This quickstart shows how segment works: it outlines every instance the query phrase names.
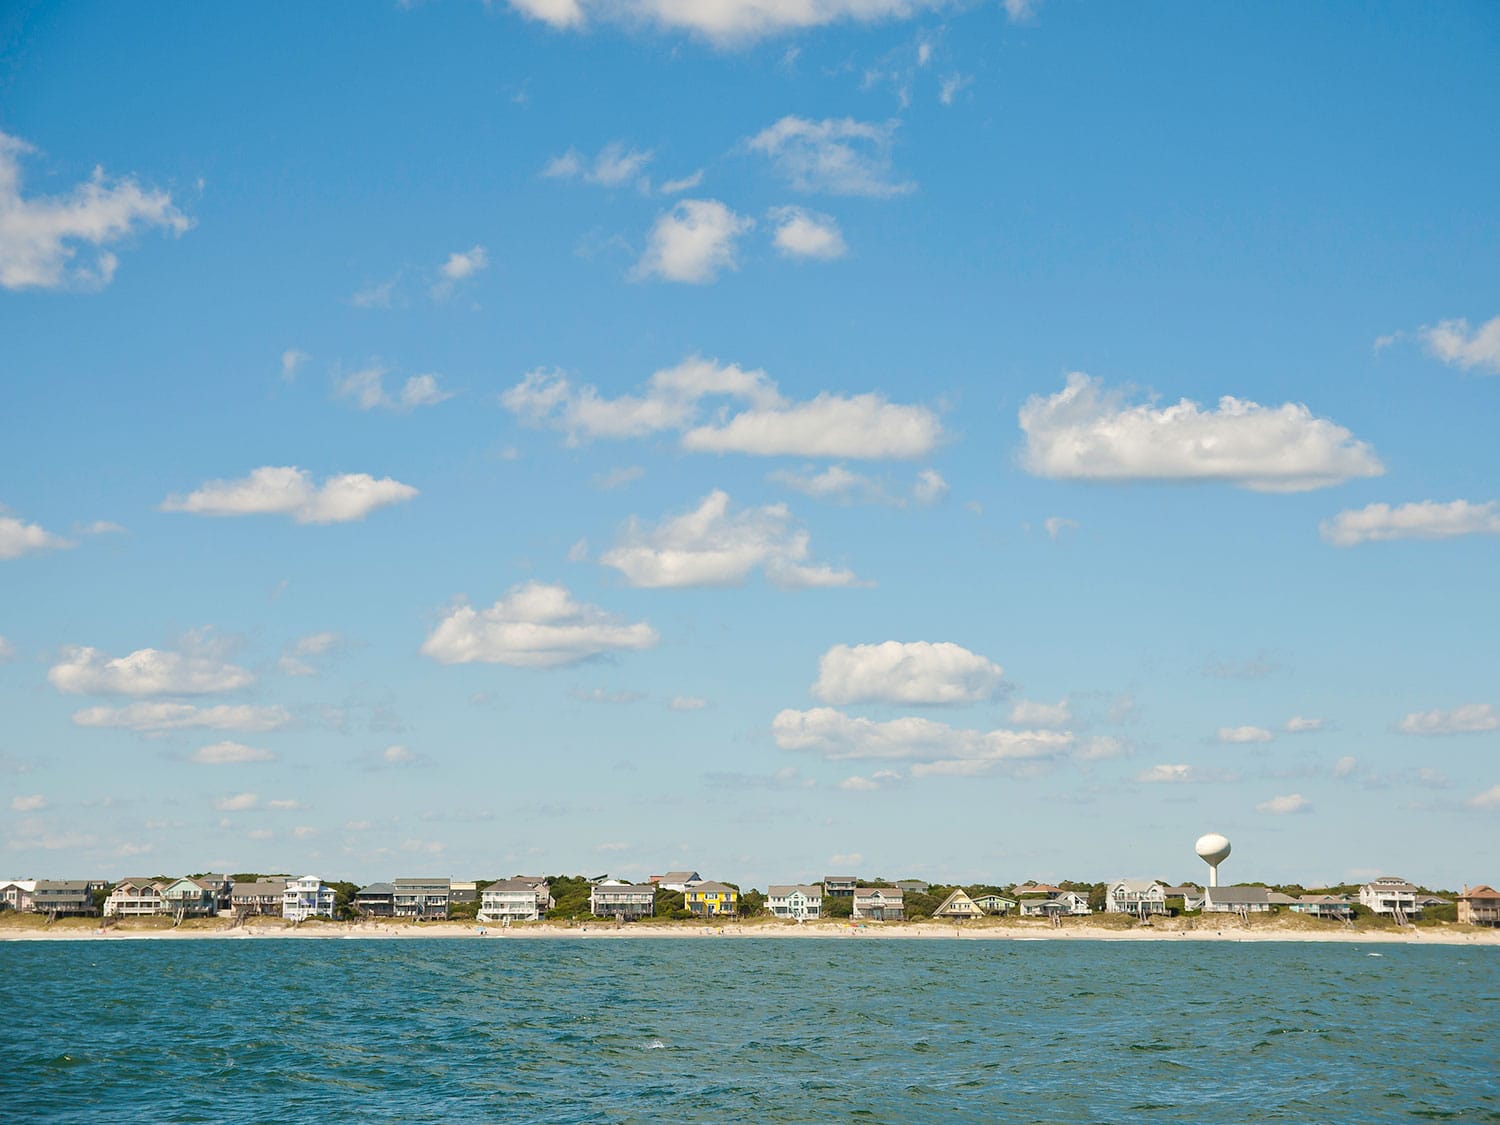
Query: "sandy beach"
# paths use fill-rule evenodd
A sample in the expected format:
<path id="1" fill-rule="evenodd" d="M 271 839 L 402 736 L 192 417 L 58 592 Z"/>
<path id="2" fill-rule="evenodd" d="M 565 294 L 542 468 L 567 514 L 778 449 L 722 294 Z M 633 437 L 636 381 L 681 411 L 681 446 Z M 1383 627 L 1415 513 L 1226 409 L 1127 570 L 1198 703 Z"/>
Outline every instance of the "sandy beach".
<path id="1" fill-rule="evenodd" d="M 530 923 L 504 927 L 465 921 L 410 923 L 376 922 L 281 924 L 269 919 L 234 927 L 226 920 L 204 918 L 173 928 L 154 919 L 133 920 L 100 928 L 96 920 L 70 919 L 49 926 L 12 924 L 0 927 L 0 941 L 279 940 L 389 940 L 434 939 L 507 940 L 778 939 L 1038 941 L 1199 941 L 1500 946 L 1500 931 L 1448 924 L 1422 927 L 1353 929 L 1297 919 L 1265 919 L 1245 923 L 1236 918 L 1206 920 L 1202 918 L 1161 920 L 1150 926 L 1082 921 L 1055 927 L 1046 924 L 1011 921 L 959 925 L 930 922 L 853 924 L 833 921 L 799 924 L 780 922 L 727 922 L 722 926 L 697 923 Z"/>

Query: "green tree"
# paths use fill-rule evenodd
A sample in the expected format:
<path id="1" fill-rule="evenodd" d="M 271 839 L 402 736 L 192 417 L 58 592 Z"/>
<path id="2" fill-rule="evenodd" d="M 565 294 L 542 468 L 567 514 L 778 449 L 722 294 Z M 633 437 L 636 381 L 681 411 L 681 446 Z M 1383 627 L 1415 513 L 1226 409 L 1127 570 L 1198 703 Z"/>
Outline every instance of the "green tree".
<path id="1" fill-rule="evenodd" d="M 755 917 L 766 913 L 766 896 L 754 888 L 741 894 L 738 900 L 738 911 L 741 917 Z"/>
<path id="2" fill-rule="evenodd" d="M 852 917 L 852 896 L 832 896 L 824 894 L 821 911 L 823 916 L 828 918 L 845 919 Z"/>

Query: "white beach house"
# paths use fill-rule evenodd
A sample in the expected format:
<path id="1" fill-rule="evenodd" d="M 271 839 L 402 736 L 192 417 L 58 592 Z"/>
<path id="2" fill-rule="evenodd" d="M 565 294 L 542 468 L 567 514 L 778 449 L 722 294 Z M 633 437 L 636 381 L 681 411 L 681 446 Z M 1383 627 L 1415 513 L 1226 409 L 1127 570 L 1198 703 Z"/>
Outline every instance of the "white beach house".
<path id="1" fill-rule="evenodd" d="M 767 892 L 766 905 L 769 912 L 778 918 L 802 921 L 821 918 L 823 887 L 819 885 L 770 885 Z"/>
<path id="2" fill-rule="evenodd" d="M 322 883 L 318 876 L 308 875 L 287 881 L 282 898 L 282 917 L 293 922 L 300 922 L 314 916 L 332 917 L 335 905 L 335 891 Z"/>

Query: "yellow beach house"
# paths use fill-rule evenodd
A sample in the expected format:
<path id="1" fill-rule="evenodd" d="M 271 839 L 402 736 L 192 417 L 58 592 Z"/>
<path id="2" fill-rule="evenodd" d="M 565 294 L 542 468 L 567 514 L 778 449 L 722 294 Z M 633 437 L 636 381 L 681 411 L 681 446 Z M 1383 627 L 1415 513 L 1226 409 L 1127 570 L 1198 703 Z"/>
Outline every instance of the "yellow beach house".
<path id="1" fill-rule="evenodd" d="M 733 887 L 717 882 L 706 881 L 687 887 L 684 893 L 686 909 L 694 914 L 706 916 L 728 916 L 738 914 L 738 891 Z"/>

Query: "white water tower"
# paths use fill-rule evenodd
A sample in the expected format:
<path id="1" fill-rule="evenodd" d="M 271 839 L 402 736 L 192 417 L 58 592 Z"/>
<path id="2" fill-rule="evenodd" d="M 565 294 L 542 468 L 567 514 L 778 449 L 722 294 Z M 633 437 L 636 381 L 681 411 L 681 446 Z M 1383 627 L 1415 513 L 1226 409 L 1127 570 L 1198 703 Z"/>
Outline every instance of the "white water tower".
<path id="1" fill-rule="evenodd" d="M 1195 849 L 1198 856 L 1209 865 L 1209 887 L 1218 887 L 1218 866 L 1231 852 L 1231 842 L 1220 833 L 1210 833 L 1202 836 L 1196 842 Z"/>

